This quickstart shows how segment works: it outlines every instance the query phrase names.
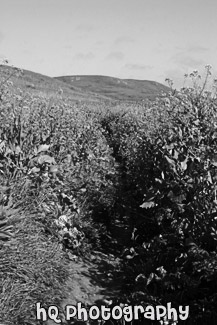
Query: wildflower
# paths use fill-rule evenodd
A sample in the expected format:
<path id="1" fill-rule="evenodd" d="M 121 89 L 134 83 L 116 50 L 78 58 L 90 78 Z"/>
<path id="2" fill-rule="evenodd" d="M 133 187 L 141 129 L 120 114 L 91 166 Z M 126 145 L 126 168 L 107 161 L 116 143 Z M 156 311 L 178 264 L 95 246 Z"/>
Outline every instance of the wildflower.
<path id="1" fill-rule="evenodd" d="M 204 93 L 205 96 L 210 96 L 211 95 L 211 91 L 205 90 Z"/>
<path id="2" fill-rule="evenodd" d="M 11 81 L 7 81 L 7 85 L 9 86 L 13 86 L 13 82 Z"/>
<path id="3" fill-rule="evenodd" d="M 212 69 L 212 66 L 210 64 L 206 64 L 208 65 L 205 65 L 205 69 L 210 70 Z"/>
<path id="4" fill-rule="evenodd" d="M 173 80 L 169 78 L 166 78 L 165 81 L 165 83 L 166 81 L 171 89 L 173 85 Z"/>
<path id="5" fill-rule="evenodd" d="M 207 74 L 209 75 L 213 74 L 211 72 L 212 66 L 208 64 L 205 66 L 206 71 L 207 69 Z"/>

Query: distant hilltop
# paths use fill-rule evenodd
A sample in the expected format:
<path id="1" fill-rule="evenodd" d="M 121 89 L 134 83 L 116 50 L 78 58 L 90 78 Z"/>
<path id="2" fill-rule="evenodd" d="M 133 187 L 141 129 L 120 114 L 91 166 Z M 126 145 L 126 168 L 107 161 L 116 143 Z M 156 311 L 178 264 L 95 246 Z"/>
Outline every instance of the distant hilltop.
<path id="1" fill-rule="evenodd" d="M 12 75 L 11 79 L 13 82 L 15 88 L 17 87 L 37 95 L 41 95 L 51 97 L 61 88 L 63 91 L 63 95 L 74 101 L 88 101 L 92 102 L 101 101 L 139 101 L 148 99 L 153 100 L 163 92 L 168 92 L 169 88 L 163 84 L 153 81 L 145 80 L 123 79 L 106 76 L 90 75 L 78 75 L 54 77 L 54 78 L 27 70 L 23 70 L 22 76 L 18 78 L 13 73 L 14 68 L 6 65 L 0 65 L 0 77 L 1 79 L 10 74 Z"/>
<path id="2" fill-rule="evenodd" d="M 68 84 L 73 86 L 78 87 L 82 90 L 95 93 L 109 98 L 113 100 L 130 101 L 137 101 L 147 99 L 154 99 L 162 92 L 168 92 L 169 88 L 163 84 L 153 81 L 146 80 L 124 79 L 116 78 L 107 76 L 89 75 L 74 75 L 68 76 L 56 77 L 55 79 L 62 81 Z"/>

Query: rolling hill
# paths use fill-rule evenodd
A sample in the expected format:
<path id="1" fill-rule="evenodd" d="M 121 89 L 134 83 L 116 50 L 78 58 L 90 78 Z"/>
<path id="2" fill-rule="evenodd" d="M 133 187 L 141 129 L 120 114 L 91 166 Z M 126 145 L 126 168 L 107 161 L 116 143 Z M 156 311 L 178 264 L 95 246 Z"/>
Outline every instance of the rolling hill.
<path id="1" fill-rule="evenodd" d="M 166 92 L 170 89 L 164 85 L 154 81 L 142 80 L 126 79 L 122 79 L 111 77 L 106 76 L 86 75 L 78 75 L 76 76 L 68 76 L 56 77 L 55 79 L 59 80 L 66 83 L 77 87 L 84 91 L 97 93 L 96 94 L 105 96 L 113 100 L 128 101 L 138 101 L 146 99 L 154 100 L 162 91 Z"/>
<path id="2" fill-rule="evenodd" d="M 22 76 L 18 77 L 15 74 L 15 69 L 16 68 L 4 65 L 0 65 L 0 86 L 2 81 L 6 79 L 10 76 L 10 80 L 14 83 L 14 89 L 18 88 L 36 95 L 51 97 L 55 96 L 60 88 L 63 90 L 63 97 L 66 97 L 73 101 L 85 101 L 89 102 L 108 101 L 139 101 L 147 99 L 152 100 L 156 98 L 162 91 L 166 92 L 170 89 L 164 85 L 154 81 L 127 79 L 122 79 L 105 76 L 99 76 L 93 75 L 87 76 L 83 75 L 54 77 L 54 78 L 27 70 L 23 70 Z"/>
<path id="3" fill-rule="evenodd" d="M 88 93 L 78 88 L 73 85 L 70 85 L 60 80 L 27 70 L 23 70 L 23 73 L 18 78 L 16 75 L 16 71 L 14 67 L 4 65 L 0 65 L 0 86 L 2 81 L 6 79 L 10 76 L 10 82 L 12 80 L 15 91 L 19 88 L 24 91 L 27 91 L 34 95 L 40 96 L 51 97 L 55 96 L 58 93 L 59 89 L 63 89 L 63 97 L 66 97 L 73 101 L 82 101 L 95 102 L 100 100 L 104 100 L 108 99 L 101 96 L 93 93 L 93 94 Z"/>

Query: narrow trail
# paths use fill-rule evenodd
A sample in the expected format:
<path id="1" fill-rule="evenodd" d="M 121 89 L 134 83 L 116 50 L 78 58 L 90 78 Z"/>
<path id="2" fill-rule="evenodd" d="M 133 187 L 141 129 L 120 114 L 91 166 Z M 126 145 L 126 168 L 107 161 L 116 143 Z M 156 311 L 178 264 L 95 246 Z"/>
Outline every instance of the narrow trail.
<path id="1" fill-rule="evenodd" d="M 75 305 L 79 302 L 87 306 L 103 304 L 104 300 L 111 300 L 118 297 L 122 294 L 123 274 L 120 267 L 121 263 L 120 252 L 118 249 L 114 254 L 114 246 L 120 247 L 127 241 L 129 241 L 129 233 L 125 231 L 124 227 L 118 224 L 114 227 L 112 236 L 115 243 L 113 247 L 112 243 L 109 250 L 113 253 L 105 253 L 98 251 L 92 251 L 88 258 L 77 257 L 70 252 L 68 254 L 70 260 L 68 265 L 69 269 L 69 277 L 65 285 L 65 295 L 66 297 L 62 302 L 61 306 L 64 312 L 66 305 Z M 52 325 L 57 324 L 53 321 L 49 320 L 45 323 L 48 325 Z M 75 321 L 70 322 L 64 321 L 64 315 L 62 324 L 73 324 Z"/>
<path id="2" fill-rule="evenodd" d="M 121 221 L 118 217 L 112 221 L 112 225 L 110 231 L 110 237 L 107 242 L 103 244 L 103 252 L 99 251 L 92 251 L 90 258 L 78 258 L 73 261 L 73 255 L 69 253 L 69 277 L 65 285 L 66 295 L 66 299 L 63 300 L 61 306 L 64 312 L 66 305 L 75 305 L 79 302 L 87 306 L 98 305 L 103 304 L 104 300 L 113 300 L 113 298 L 120 298 L 123 294 L 122 290 L 123 282 L 123 268 L 121 271 L 122 259 L 121 254 L 123 249 L 129 246 L 132 234 L 126 221 L 124 215 Z M 117 160 L 116 149 L 110 138 L 108 138 L 107 142 L 114 152 L 115 159 L 118 165 L 118 172 L 121 178 L 122 176 L 122 163 Z M 47 325 L 52 325 L 57 323 L 48 320 Z M 63 321 L 62 324 L 72 324 L 76 321 L 69 323 Z"/>
<path id="3" fill-rule="evenodd" d="M 106 299 L 110 299 L 115 296 L 120 292 L 121 288 L 120 283 L 120 279 L 118 276 L 118 266 L 120 262 L 118 258 L 116 258 L 112 255 L 106 255 L 100 252 L 94 251 L 90 259 L 74 261 L 70 263 L 70 276 L 67 282 L 66 287 L 68 287 L 68 298 L 64 300 L 63 305 L 70 304 L 76 304 L 77 302 L 81 302 L 87 305 L 92 305 L 101 300 Z"/>

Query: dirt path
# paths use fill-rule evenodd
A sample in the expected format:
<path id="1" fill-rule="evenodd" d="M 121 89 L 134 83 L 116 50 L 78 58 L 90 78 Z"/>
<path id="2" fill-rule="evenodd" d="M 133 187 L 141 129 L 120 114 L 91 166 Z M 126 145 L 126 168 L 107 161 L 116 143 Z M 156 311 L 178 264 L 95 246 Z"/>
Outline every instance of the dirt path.
<path id="1" fill-rule="evenodd" d="M 120 266 L 121 262 L 120 258 L 111 253 L 105 254 L 99 251 L 92 251 L 90 257 L 84 259 L 77 257 L 68 252 L 70 261 L 68 266 L 69 268 L 69 277 L 65 285 L 66 295 L 67 298 L 63 301 L 61 307 L 65 310 L 65 305 L 75 305 L 80 302 L 88 306 L 102 304 L 106 300 L 111 300 L 116 297 L 120 297 L 123 279 L 123 275 L 120 270 Z M 129 234 L 124 234 L 123 228 L 119 229 L 119 224 L 116 229 L 118 241 L 117 239 L 115 244 L 123 245 L 123 240 L 125 241 L 129 239 Z M 49 319 L 46 325 L 52 325 L 57 324 Z M 109 249 L 110 251 L 114 251 L 114 246 L 113 249 Z M 62 324 L 71 324 L 66 322 Z"/>
<path id="2" fill-rule="evenodd" d="M 91 305 L 100 300 L 113 298 L 119 292 L 120 288 L 120 279 L 118 276 L 118 266 L 120 262 L 119 259 L 110 254 L 106 255 L 100 252 L 93 252 L 90 259 L 80 260 L 70 262 L 70 276 L 67 282 L 66 286 L 68 289 L 68 298 L 62 304 L 75 304 L 78 302 L 82 302 L 88 305 Z"/>
<path id="3" fill-rule="evenodd" d="M 120 262 L 119 258 L 115 258 L 112 254 L 107 255 L 97 251 L 93 251 L 89 259 L 82 260 L 81 258 L 76 259 L 73 255 L 69 253 L 70 262 L 69 263 L 69 277 L 65 285 L 66 295 L 67 298 L 62 302 L 62 309 L 65 310 L 65 305 L 75 305 L 79 302 L 87 306 L 104 304 L 104 300 L 111 300 L 119 295 L 121 291 L 121 284 L 122 276 L 119 268 Z M 56 324 L 53 320 L 47 321 L 47 325 L 52 325 Z M 64 321 L 62 324 L 71 324 Z"/>

